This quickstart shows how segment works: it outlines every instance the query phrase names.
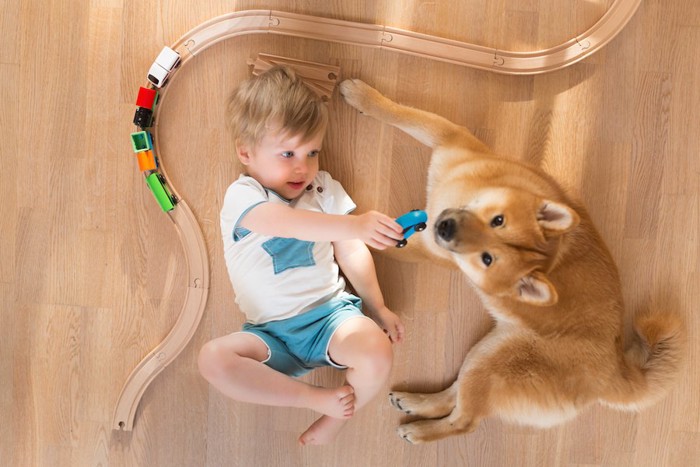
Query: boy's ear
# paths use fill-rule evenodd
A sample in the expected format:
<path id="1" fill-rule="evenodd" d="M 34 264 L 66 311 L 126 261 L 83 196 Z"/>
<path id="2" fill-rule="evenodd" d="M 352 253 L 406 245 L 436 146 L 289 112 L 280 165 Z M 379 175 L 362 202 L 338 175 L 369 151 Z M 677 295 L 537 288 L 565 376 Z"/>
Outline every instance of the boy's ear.
<path id="1" fill-rule="evenodd" d="M 236 142 L 236 152 L 239 159 L 243 165 L 248 165 L 248 164 L 250 160 L 250 156 L 248 148 L 248 146 L 239 142 Z"/>

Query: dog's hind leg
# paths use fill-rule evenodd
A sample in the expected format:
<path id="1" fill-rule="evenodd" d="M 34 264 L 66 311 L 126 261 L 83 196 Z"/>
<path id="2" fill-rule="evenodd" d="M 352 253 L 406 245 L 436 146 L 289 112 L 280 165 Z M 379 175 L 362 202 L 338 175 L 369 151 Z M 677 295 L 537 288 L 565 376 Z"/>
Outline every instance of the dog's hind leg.
<path id="1" fill-rule="evenodd" d="M 478 394 L 471 399 L 480 401 L 490 386 L 488 364 L 494 345 L 490 342 L 498 343 L 497 331 L 495 327 L 489 334 L 475 345 L 469 352 L 463 364 L 457 379 L 448 387 L 442 391 L 435 393 L 415 393 L 394 391 L 390 393 L 390 403 L 398 410 L 410 415 L 433 419 L 445 417 L 452 414 L 461 401 L 461 407 L 468 405 L 470 388 Z"/>
<path id="2" fill-rule="evenodd" d="M 478 426 L 481 420 L 491 414 L 491 408 L 493 384 L 492 374 L 493 370 L 486 338 L 476 345 L 467 357 L 457 379 L 448 389 L 433 395 L 429 394 L 393 393 L 392 404 L 406 413 L 432 419 L 424 419 L 400 425 L 397 430 L 400 437 L 413 444 L 436 440 L 458 434 L 474 431 Z M 486 351 L 486 355 L 478 353 Z M 426 410 L 428 406 L 431 410 Z"/>
<path id="3" fill-rule="evenodd" d="M 391 404 L 398 410 L 410 415 L 415 415 L 424 418 L 440 418 L 449 415 L 455 407 L 457 386 L 453 385 L 438 393 L 418 393 L 400 392 L 394 391 L 389 394 Z"/>
<path id="4" fill-rule="evenodd" d="M 455 124 L 444 118 L 435 114 L 395 103 L 359 79 L 349 79 L 342 82 L 340 86 L 340 91 L 347 103 L 354 107 L 360 112 L 396 127 L 409 134 L 430 148 L 457 146 L 464 147 L 480 153 L 489 153 L 489 148 L 465 128 Z"/>
<path id="5" fill-rule="evenodd" d="M 412 443 L 418 443 L 435 440 L 462 433 L 474 432 L 483 418 L 495 415 L 510 421 L 531 424 L 533 415 L 545 414 L 554 420 L 565 420 L 576 412 L 571 394 L 552 392 L 549 383 L 550 375 L 561 373 L 557 360 L 534 333 L 522 332 L 510 332 L 497 326 L 492 332 L 473 347 L 466 357 L 457 379 L 449 389 L 454 400 L 454 409 L 441 419 L 421 420 L 401 425 L 397 431 L 402 438 Z M 400 399 L 399 403 L 404 412 L 421 406 L 420 397 L 394 393 L 394 399 Z M 423 412 L 415 413 L 410 414 L 423 416 Z M 552 400 L 557 402 L 553 407 Z"/>
<path id="6" fill-rule="evenodd" d="M 437 440 L 450 436 L 474 431 L 482 419 L 488 416 L 489 382 L 487 377 L 475 376 L 475 378 L 465 381 L 460 377 L 448 390 L 438 393 L 441 397 L 445 397 L 447 391 L 454 406 L 449 413 L 444 413 L 443 418 L 424 419 L 400 425 L 397 430 L 398 435 L 405 440 L 413 444 Z M 393 399 L 405 409 L 405 405 L 411 409 L 417 407 L 422 410 L 417 415 L 424 415 L 425 411 L 426 401 L 430 401 L 430 394 L 425 401 L 420 400 L 423 395 L 417 394 L 394 393 Z M 415 414 L 404 409 L 405 413 Z M 432 415 L 437 415 L 437 411 L 433 411 Z M 440 408 L 446 409 L 446 404 Z M 438 404 L 430 403 L 433 407 Z M 397 405 L 392 399 L 392 404 Z"/>
<path id="7" fill-rule="evenodd" d="M 450 436 L 472 432 L 477 428 L 482 418 L 468 418 L 454 411 L 449 416 L 439 419 L 429 419 L 421 420 L 401 425 L 397 428 L 397 434 L 402 438 L 412 444 L 417 444 L 442 439 Z"/>

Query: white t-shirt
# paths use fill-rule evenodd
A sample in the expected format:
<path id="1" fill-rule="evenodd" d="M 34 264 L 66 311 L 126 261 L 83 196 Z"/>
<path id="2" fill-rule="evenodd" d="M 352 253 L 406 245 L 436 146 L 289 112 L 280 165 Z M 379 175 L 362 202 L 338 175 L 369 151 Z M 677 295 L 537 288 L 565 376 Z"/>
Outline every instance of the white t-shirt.
<path id="1" fill-rule="evenodd" d="M 357 207 L 339 183 L 326 172 L 320 170 L 312 183 L 299 198 L 290 201 L 267 189 L 250 176 L 242 175 L 227 189 L 220 218 L 225 260 L 238 305 L 245 315 L 248 323 L 257 324 L 292 317 L 316 307 L 344 293 L 345 281 L 339 275 L 339 268 L 334 258 L 333 245 L 329 242 L 309 242 L 296 239 L 264 236 L 240 227 L 241 220 L 249 211 L 260 203 L 269 202 L 287 205 L 293 208 L 335 214 L 347 214 Z"/>

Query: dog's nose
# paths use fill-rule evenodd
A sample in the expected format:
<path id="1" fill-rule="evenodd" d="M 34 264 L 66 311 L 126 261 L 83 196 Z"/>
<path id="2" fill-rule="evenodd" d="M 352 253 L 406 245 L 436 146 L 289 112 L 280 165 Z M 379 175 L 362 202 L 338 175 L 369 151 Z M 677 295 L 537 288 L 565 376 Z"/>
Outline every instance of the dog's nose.
<path id="1" fill-rule="evenodd" d="M 450 241 L 454 237 L 456 230 L 456 221 L 450 217 L 439 222 L 437 226 L 437 232 L 440 238 L 446 241 Z"/>

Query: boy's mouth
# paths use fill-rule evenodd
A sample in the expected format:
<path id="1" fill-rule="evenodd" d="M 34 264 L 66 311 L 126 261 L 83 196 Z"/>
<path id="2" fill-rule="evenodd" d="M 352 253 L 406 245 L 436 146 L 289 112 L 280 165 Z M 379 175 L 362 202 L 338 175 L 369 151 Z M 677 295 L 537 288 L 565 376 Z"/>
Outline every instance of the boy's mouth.
<path id="1" fill-rule="evenodd" d="M 301 182 L 288 182 L 288 185 L 295 189 L 300 189 L 304 187 L 305 186 L 305 182 L 303 181 L 299 181 Z"/>

